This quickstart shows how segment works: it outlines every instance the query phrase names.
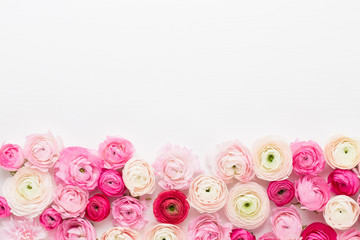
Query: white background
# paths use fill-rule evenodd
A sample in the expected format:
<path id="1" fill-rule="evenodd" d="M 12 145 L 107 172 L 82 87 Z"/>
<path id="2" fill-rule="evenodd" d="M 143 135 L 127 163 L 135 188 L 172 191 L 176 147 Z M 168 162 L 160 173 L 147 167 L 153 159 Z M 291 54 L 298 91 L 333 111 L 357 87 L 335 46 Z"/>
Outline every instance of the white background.
<path id="1" fill-rule="evenodd" d="M 269 134 L 281 135 L 290 142 L 297 138 L 317 140 L 323 147 L 329 136 L 340 133 L 352 136 L 360 136 L 360 68 L 360 1 L 312 1 L 241 1 L 183 0 L 93 1 L 88 0 L 40 1 L 0 0 L 0 142 L 10 142 L 23 144 L 26 135 L 50 131 L 62 137 L 66 146 L 78 145 L 94 149 L 108 135 L 118 135 L 131 139 L 139 154 L 152 162 L 158 150 L 166 141 L 188 146 L 198 153 L 204 167 L 204 156 L 214 145 L 223 141 L 237 138 L 250 147 L 255 140 Z M 0 171 L 1 180 L 7 177 L 8 173 Z M 259 233 L 267 231 L 267 227 L 254 232 Z"/>

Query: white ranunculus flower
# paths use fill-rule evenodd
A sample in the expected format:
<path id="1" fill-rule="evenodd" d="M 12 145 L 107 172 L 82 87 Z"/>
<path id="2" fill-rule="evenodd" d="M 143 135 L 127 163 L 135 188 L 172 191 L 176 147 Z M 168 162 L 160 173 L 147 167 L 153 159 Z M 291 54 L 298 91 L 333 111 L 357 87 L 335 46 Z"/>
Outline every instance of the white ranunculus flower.
<path id="1" fill-rule="evenodd" d="M 200 175 L 193 179 L 190 185 L 189 193 L 188 198 L 190 205 L 196 209 L 201 213 L 207 212 L 208 213 L 213 213 L 221 209 L 225 205 L 228 194 L 228 190 L 226 184 L 220 179 L 212 176 L 204 175 Z"/>
<path id="2" fill-rule="evenodd" d="M 345 169 L 351 169 L 357 166 L 360 162 L 360 142 L 356 139 L 351 138 L 343 136 L 336 136 L 331 138 L 325 148 L 325 152 L 326 160 L 330 167 L 334 168 Z"/>
<path id="3" fill-rule="evenodd" d="M 138 238 L 138 233 L 131 229 L 130 228 L 112 227 L 106 232 L 101 235 L 100 240 L 137 240 Z"/>
<path id="4" fill-rule="evenodd" d="M 355 224 L 358 219 L 360 212 L 360 208 L 357 202 L 351 198 L 345 195 L 339 195 L 330 199 L 327 204 L 323 213 L 326 223 L 335 229 L 342 230 L 347 230 Z"/>
<path id="5" fill-rule="evenodd" d="M 228 218 L 232 224 L 239 228 L 254 229 L 262 225 L 268 217 L 270 212 L 270 202 L 266 190 L 260 185 L 254 182 L 247 183 L 239 183 L 234 186 L 231 190 L 228 197 L 226 205 L 225 212 Z"/>
<path id="6" fill-rule="evenodd" d="M 130 191 L 131 195 L 135 197 L 153 193 L 155 189 L 155 177 L 153 168 L 145 161 L 137 158 L 133 158 L 126 163 L 123 170 L 123 180 L 128 190 Z"/>
<path id="7" fill-rule="evenodd" d="M 29 218 L 33 218 L 41 214 L 46 207 L 53 201 L 53 196 L 54 184 L 52 178 L 48 172 L 43 172 L 39 170 L 27 167 L 22 167 L 17 171 L 15 175 L 6 179 L 3 185 L 3 195 L 11 208 L 11 212 L 16 216 L 21 216 Z"/>
<path id="8" fill-rule="evenodd" d="M 256 142 L 253 152 L 253 157 L 255 172 L 257 177 L 264 180 L 269 181 L 277 181 L 286 179 L 291 173 L 293 168 L 292 161 L 292 153 L 289 144 L 283 141 L 276 137 L 266 137 Z"/>
<path id="9" fill-rule="evenodd" d="M 157 224 L 151 228 L 146 232 L 145 239 L 148 240 L 185 240 L 185 235 L 181 228 L 175 225 L 169 224 Z"/>

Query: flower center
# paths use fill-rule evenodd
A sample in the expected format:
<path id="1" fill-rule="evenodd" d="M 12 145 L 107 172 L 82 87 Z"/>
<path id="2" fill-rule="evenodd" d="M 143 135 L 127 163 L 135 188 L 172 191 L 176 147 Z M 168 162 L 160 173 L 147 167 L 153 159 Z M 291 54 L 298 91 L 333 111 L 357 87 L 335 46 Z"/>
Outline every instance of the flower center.
<path id="1" fill-rule="evenodd" d="M 274 158 L 274 156 L 275 155 L 272 154 L 268 155 L 267 159 L 269 162 L 273 162 Z"/>
<path id="2" fill-rule="evenodd" d="M 208 188 L 204 191 L 209 192 L 210 192 L 210 188 Z"/>
<path id="3" fill-rule="evenodd" d="M 174 205 L 170 205 L 168 209 L 172 212 L 176 211 L 175 210 L 175 206 Z"/>
<path id="4" fill-rule="evenodd" d="M 286 191 L 282 189 L 277 193 L 280 195 L 284 193 Z"/>
<path id="5" fill-rule="evenodd" d="M 81 173 L 85 173 L 86 170 L 84 168 L 80 168 L 79 170 Z"/>

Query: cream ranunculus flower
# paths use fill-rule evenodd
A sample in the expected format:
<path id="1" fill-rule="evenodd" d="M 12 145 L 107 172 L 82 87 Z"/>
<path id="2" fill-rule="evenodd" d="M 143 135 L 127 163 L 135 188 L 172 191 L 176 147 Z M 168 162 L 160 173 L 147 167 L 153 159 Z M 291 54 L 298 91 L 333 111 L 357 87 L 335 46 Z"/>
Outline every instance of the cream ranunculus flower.
<path id="1" fill-rule="evenodd" d="M 146 233 L 144 239 L 149 240 L 185 240 L 185 235 L 182 229 L 175 225 L 169 224 L 157 224 L 149 229 Z"/>
<path id="2" fill-rule="evenodd" d="M 276 137 L 267 137 L 258 141 L 255 145 L 253 153 L 254 166 L 256 175 L 259 178 L 268 181 L 277 181 L 286 179 L 291 173 L 293 168 L 292 161 L 292 153 L 289 144 L 280 139 Z"/>
<path id="3" fill-rule="evenodd" d="M 208 213 L 213 213 L 221 209 L 225 205 L 228 194 L 228 190 L 226 185 L 223 181 L 218 178 L 212 176 L 204 175 L 199 175 L 191 182 L 189 192 L 188 198 L 190 205 L 196 209 L 201 213 L 207 212 Z"/>
<path id="4" fill-rule="evenodd" d="M 239 228 L 254 229 L 262 225 L 268 217 L 270 212 L 270 202 L 266 190 L 260 185 L 254 182 L 247 183 L 237 183 L 231 190 L 229 194 L 225 209 L 225 213 L 232 224 Z"/>
<path id="5" fill-rule="evenodd" d="M 153 193 L 155 189 L 155 177 L 153 168 L 145 161 L 137 158 L 133 158 L 126 163 L 123 170 L 123 180 L 128 190 L 130 191 L 131 195 L 135 197 Z"/>
<path id="6" fill-rule="evenodd" d="M 343 136 L 336 136 L 331 138 L 325 148 L 325 152 L 326 160 L 329 166 L 333 168 L 346 169 L 351 169 L 357 166 L 360 162 L 360 142 L 356 139 L 351 138 Z"/>
<path id="7" fill-rule="evenodd" d="M 130 228 L 112 227 L 106 232 L 101 235 L 100 240 L 137 240 L 138 238 L 138 233 L 131 229 Z"/>
<path id="8" fill-rule="evenodd" d="M 357 202 L 351 198 L 345 195 L 339 195 L 330 199 L 327 204 L 323 213 L 326 223 L 335 229 L 342 230 L 347 230 L 355 224 L 358 219 L 360 212 L 360 208 Z"/>
<path id="9" fill-rule="evenodd" d="M 33 168 L 27 167 L 22 167 L 17 171 L 15 175 L 6 179 L 3 185 L 3 195 L 11 208 L 12 213 L 17 216 L 21 216 L 29 218 L 34 218 L 41 214 L 46 207 L 53 201 L 53 196 L 54 184 L 52 178 L 48 172 L 43 172 L 39 170 Z"/>

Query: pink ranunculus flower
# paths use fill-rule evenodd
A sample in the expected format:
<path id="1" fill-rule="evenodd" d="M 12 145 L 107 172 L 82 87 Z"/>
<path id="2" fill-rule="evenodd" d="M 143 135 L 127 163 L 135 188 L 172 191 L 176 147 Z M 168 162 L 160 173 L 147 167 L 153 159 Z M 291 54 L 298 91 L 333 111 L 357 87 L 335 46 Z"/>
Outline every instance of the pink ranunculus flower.
<path id="1" fill-rule="evenodd" d="M 11 171 L 16 171 L 23 165 L 25 161 L 24 157 L 23 152 L 20 146 L 15 144 L 5 144 L 1 146 L 0 151 L 0 167 L 1 167 L 6 170 Z"/>
<path id="2" fill-rule="evenodd" d="M 118 137 L 110 137 L 108 136 L 106 140 L 102 143 L 100 144 L 98 152 L 98 156 L 102 159 L 104 160 L 104 167 L 108 169 L 118 169 L 124 167 L 125 163 L 132 158 L 133 155 L 135 151 L 135 149 L 131 142 L 126 139 Z"/>
<path id="3" fill-rule="evenodd" d="M 225 206 L 228 194 L 228 190 L 226 184 L 221 179 L 208 175 L 200 175 L 193 179 L 191 183 L 189 191 L 188 198 L 190 205 L 196 209 L 201 213 L 207 212 L 208 213 L 213 213 L 219 210 Z"/>
<path id="4" fill-rule="evenodd" d="M 188 227 L 188 238 L 192 240 L 205 240 L 209 239 L 214 240 L 231 240 L 230 233 L 231 235 L 232 224 L 228 223 L 221 223 L 220 219 L 218 214 L 203 214 L 191 220 Z"/>
<path id="5" fill-rule="evenodd" d="M 26 142 L 23 150 L 25 159 L 29 161 L 25 164 L 43 171 L 47 171 L 48 169 L 53 167 L 56 161 L 58 161 L 61 152 L 63 148 L 63 144 L 60 137 L 54 137 L 52 133 L 50 132 L 44 134 L 35 134 L 31 135 L 26 138 Z"/>
<path id="6" fill-rule="evenodd" d="M 186 240 L 185 235 L 182 229 L 175 225 L 162 223 L 154 226 L 147 230 L 145 237 L 146 240 Z"/>
<path id="7" fill-rule="evenodd" d="M 92 221 L 98 222 L 103 220 L 109 216 L 110 212 L 110 203 L 106 196 L 102 194 L 96 194 L 90 198 L 86 208 L 86 218 L 87 218 Z"/>
<path id="8" fill-rule="evenodd" d="M 210 161 L 212 169 L 216 176 L 221 179 L 226 183 L 230 183 L 234 179 L 241 182 L 248 182 L 254 178 L 255 174 L 254 170 L 253 161 L 249 150 L 238 140 L 231 141 L 225 142 L 217 146 L 215 153 L 211 154 Z"/>
<path id="9" fill-rule="evenodd" d="M 351 196 L 355 195 L 358 191 L 360 187 L 360 182 L 358 177 L 356 173 L 355 174 L 352 170 L 336 169 L 334 171 L 330 173 L 328 177 L 328 181 L 331 185 L 331 189 L 335 194 L 340 195 L 344 195 Z"/>
<path id="10" fill-rule="evenodd" d="M 111 212 L 114 219 L 114 225 L 122 227 L 129 227 L 133 229 L 139 230 L 143 228 L 148 222 L 145 216 L 144 212 L 146 208 L 146 204 L 145 201 L 139 200 L 135 198 L 129 196 L 125 196 L 115 200 L 112 204 Z"/>
<path id="11" fill-rule="evenodd" d="M 160 176 L 159 184 L 163 189 L 168 190 L 175 189 L 179 190 L 188 188 L 195 174 L 199 172 L 199 166 L 198 157 L 188 148 L 170 144 L 165 144 L 159 151 L 157 158 L 153 164 L 156 174 Z"/>
<path id="12" fill-rule="evenodd" d="M 129 228 L 112 227 L 106 232 L 104 232 L 100 238 L 100 240 L 138 240 L 138 233 L 135 231 Z"/>
<path id="13" fill-rule="evenodd" d="M 287 240 L 300 239 L 300 235 L 302 231 L 302 220 L 300 215 L 296 208 L 293 206 L 289 207 L 285 207 L 279 208 L 273 210 L 273 214 L 271 218 L 271 221 L 272 229 L 276 236 L 280 239 Z"/>
<path id="14" fill-rule="evenodd" d="M 56 228 L 57 227 L 61 224 L 63 220 L 60 213 L 59 213 L 53 208 L 48 208 L 40 215 L 39 220 L 39 221 L 44 228 L 49 231 Z"/>
<path id="15" fill-rule="evenodd" d="M 273 232 L 269 232 L 264 234 L 257 240 L 280 240 Z"/>
<path id="16" fill-rule="evenodd" d="M 309 141 L 300 141 L 296 140 L 295 142 L 291 143 L 290 147 L 291 147 L 293 159 L 293 168 L 295 173 L 299 175 L 311 175 L 315 176 L 324 170 L 326 161 L 324 155 L 322 148 L 315 142 L 311 140 Z"/>
<path id="17" fill-rule="evenodd" d="M 360 230 L 358 230 L 355 228 L 348 230 L 344 232 L 338 236 L 338 240 L 360 240 Z"/>
<path id="18" fill-rule="evenodd" d="M 330 139 L 325 148 L 325 154 L 328 165 L 334 169 L 336 168 L 343 169 L 350 169 L 354 168 L 359 165 L 360 161 L 360 141 L 357 139 L 339 135 L 340 136 L 335 136 Z"/>
<path id="19" fill-rule="evenodd" d="M 231 240 L 256 240 L 256 238 L 253 234 L 249 232 L 244 229 L 238 228 L 234 229 L 233 229 L 231 233 Z"/>
<path id="20" fill-rule="evenodd" d="M 96 234 L 94 226 L 88 221 L 84 219 L 80 218 L 70 218 L 72 219 L 64 220 L 63 223 L 58 226 L 56 233 L 56 240 L 96 240 Z"/>
<path id="21" fill-rule="evenodd" d="M 52 206 L 55 210 L 59 212 L 64 219 L 67 218 L 82 217 L 84 216 L 86 207 L 88 203 L 89 193 L 81 188 L 77 186 L 71 185 L 61 185 L 56 188 L 54 195 L 54 205 Z"/>
<path id="22" fill-rule="evenodd" d="M 10 216 L 11 214 L 10 210 L 11 210 L 5 198 L 0 196 L 0 218 L 2 218 Z"/>
<path id="23" fill-rule="evenodd" d="M 325 207 L 330 198 L 331 194 L 330 186 L 327 184 L 326 180 L 320 177 L 316 177 L 307 175 L 296 181 L 295 188 L 296 188 L 295 195 L 298 200 L 302 205 L 302 208 L 312 211 L 322 211 Z"/>
<path id="24" fill-rule="evenodd" d="M 291 202 L 295 195 L 295 188 L 292 182 L 288 180 L 283 180 L 281 181 L 276 181 L 270 182 L 267 189 L 267 193 L 269 197 L 270 200 L 272 201 L 279 207 L 283 206 Z"/>
<path id="25" fill-rule="evenodd" d="M 64 149 L 61 153 L 60 159 L 56 162 L 55 167 L 55 175 L 65 183 L 67 184 L 76 185 L 86 190 L 92 190 L 96 188 L 103 164 L 102 160 L 101 160 L 89 150 L 85 148 L 79 147 L 69 147 Z"/>
<path id="26" fill-rule="evenodd" d="M 15 219 L 11 218 L 5 220 L 1 222 L 0 229 L 0 233 L 1 239 L 12 240 L 48 240 L 48 235 L 46 230 L 34 219 Z"/>
<path id="27" fill-rule="evenodd" d="M 121 172 L 116 170 L 110 169 L 109 169 L 102 172 L 99 178 L 98 185 L 98 187 L 105 195 L 110 197 L 121 196 L 125 193 L 126 189 L 122 176 Z"/>

